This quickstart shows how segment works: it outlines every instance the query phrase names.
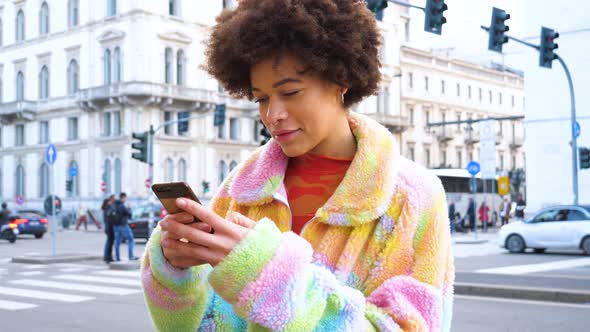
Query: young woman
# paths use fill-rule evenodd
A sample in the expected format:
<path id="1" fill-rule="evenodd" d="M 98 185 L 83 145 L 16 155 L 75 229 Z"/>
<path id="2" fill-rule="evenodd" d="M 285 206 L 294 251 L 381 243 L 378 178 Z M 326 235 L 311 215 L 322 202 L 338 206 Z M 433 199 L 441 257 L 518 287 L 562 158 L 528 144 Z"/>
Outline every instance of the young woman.
<path id="1" fill-rule="evenodd" d="M 274 330 L 297 331 L 325 330 L 342 331 L 450 331 L 454 272 L 445 194 L 439 180 L 420 166 L 400 156 L 394 138 L 386 128 L 365 116 L 348 111 L 348 107 L 377 92 L 380 78 L 378 55 L 379 35 L 375 20 L 363 1 L 341 0 L 242 0 L 237 8 L 221 14 L 208 42 L 206 69 L 235 97 L 247 97 L 259 104 L 260 117 L 273 136 L 267 144 L 257 150 L 228 176 L 208 208 L 184 199 L 177 199 L 177 205 L 187 212 L 164 217 L 150 239 L 142 263 L 142 279 L 147 305 L 156 328 L 161 331 L 185 331 Z M 203 223 L 191 223 L 195 216 Z"/>

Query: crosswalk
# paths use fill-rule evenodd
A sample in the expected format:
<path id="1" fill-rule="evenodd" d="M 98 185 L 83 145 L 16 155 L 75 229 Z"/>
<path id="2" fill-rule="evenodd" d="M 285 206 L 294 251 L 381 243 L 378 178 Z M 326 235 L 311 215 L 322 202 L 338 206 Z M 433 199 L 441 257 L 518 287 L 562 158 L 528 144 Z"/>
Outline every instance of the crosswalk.
<path id="1" fill-rule="evenodd" d="M 49 267 L 45 265 L 27 265 L 19 267 L 19 271 L 11 271 L 5 267 L 0 267 L 0 311 L 11 311 L 31 309 L 46 305 L 51 302 L 62 303 L 80 303 L 95 300 L 100 296 L 123 296 L 142 292 L 139 277 L 139 271 L 120 271 L 110 270 L 103 266 L 96 266 L 67 263 Z"/>

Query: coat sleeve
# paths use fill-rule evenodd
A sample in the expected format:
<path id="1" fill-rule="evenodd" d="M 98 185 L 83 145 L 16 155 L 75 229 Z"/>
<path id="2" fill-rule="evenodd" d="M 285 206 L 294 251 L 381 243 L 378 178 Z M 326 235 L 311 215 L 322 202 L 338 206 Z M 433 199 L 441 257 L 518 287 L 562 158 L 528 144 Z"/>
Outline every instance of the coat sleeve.
<path id="1" fill-rule="evenodd" d="M 295 331 L 449 331 L 452 308 L 452 256 L 450 257 L 450 237 L 444 192 L 437 197 L 437 202 L 421 215 L 416 225 L 413 247 L 414 253 L 414 263 L 410 274 L 391 277 L 383 282 L 367 297 L 360 291 L 341 283 L 331 271 L 312 262 L 313 251 L 308 241 L 290 232 L 282 234 L 271 220 L 263 219 L 209 275 L 209 281 L 215 291 L 228 303 L 232 305 L 235 313 L 255 327 L 274 330 Z"/>

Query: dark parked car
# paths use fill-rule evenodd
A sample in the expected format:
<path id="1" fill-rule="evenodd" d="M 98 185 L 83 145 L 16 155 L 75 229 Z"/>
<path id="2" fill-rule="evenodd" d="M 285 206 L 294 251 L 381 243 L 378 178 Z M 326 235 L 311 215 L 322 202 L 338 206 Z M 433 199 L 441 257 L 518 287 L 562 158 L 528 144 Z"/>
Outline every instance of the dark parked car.
<path id="1" fill-rule="evenodd" d="M 43 215 L 32 210 L 19 210 L 12 213 L 9 218 L 9 223 L 15 224 L 19 232 L 19 235 L 26 234 L 34 235 L 38 239 L 43 237 L 43 236 L 47 231 L 48 219 Z"/>
<path id="2" fill-rule="evenodd" d="M 149 237 L 148 225 L 149 215 L 149 204 L 137 206 L 132 208 L 132 217 L 129 221 L 129 225 L 133 233 L 134 239 L 148 239 Z M 153 203 L 154 219 L 154 228 L 159 221 L 166 215 L 166 211 L 160 203 Z"/>

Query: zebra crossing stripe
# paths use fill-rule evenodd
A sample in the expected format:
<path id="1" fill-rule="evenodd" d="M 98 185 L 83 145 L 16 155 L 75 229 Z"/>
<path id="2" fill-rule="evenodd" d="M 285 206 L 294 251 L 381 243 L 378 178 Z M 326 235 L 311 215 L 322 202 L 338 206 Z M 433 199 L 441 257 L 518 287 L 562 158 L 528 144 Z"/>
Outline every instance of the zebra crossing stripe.
<path id="1" fill-rule="evenodd" d="M 59 293 L 42 291 L 25 289 L 21 288 L 4 287 L 0 287 L 0 293 L 4 296 L 8 295 L 9 296 L 24 297 L 58 301 L 65 302 L 79 302 L 91 300 L 95 299 L 94 297 L 71 295 Z"/>
<path id="2" fill-rule="evenodd" d="M 7 310 L 15 311 L 16 310 L 28 309 L 37 307 L 37 305 L 28 303 L 16 302 L 4 300 L 0 300 L 0 309 Z"/>
<path id="3" fill-rule="evenodd" d="M 131 286 L 140 286 L 140 282 L 139 278 L 136 280 L 128 279 L 114 278 L 95 276 L 78 275 L 68 274 L 53 276 L 52 278 L 63 280 L 67 280 L 89 282 L 104 283 L 117 284 Z"/>
<path id="4" fill-rule="evenodd" d="M 141 290 L 136 289 L 102 286 L 98 286 L 85 284 L 71 283 L 67 283 L 48 281 L 26 279 L 22 279 L 18 280 L 11 281 L 8 283 L 19 285 L 53 288 L 66 290 L 70 290 L 87 292 L 107 294 L 116 295 L 127 295 L 137 293 Z"/>
<path id="5" fill-rule="evenodd" d="M 42 271 L 28 271 L 26 272 L 21 272 L 15 273 L 22 276 L 32 276 L 44 274 L 44 272 Z"/>
<path id="6" fill-rule="evenodd" d="M 103 270 L 105 271 L 99 271 L 94 273 L 104 275 L 111 276 L 124 277 L 139 278 L 139 271 L 123 271 L 107 270 Z"/>

